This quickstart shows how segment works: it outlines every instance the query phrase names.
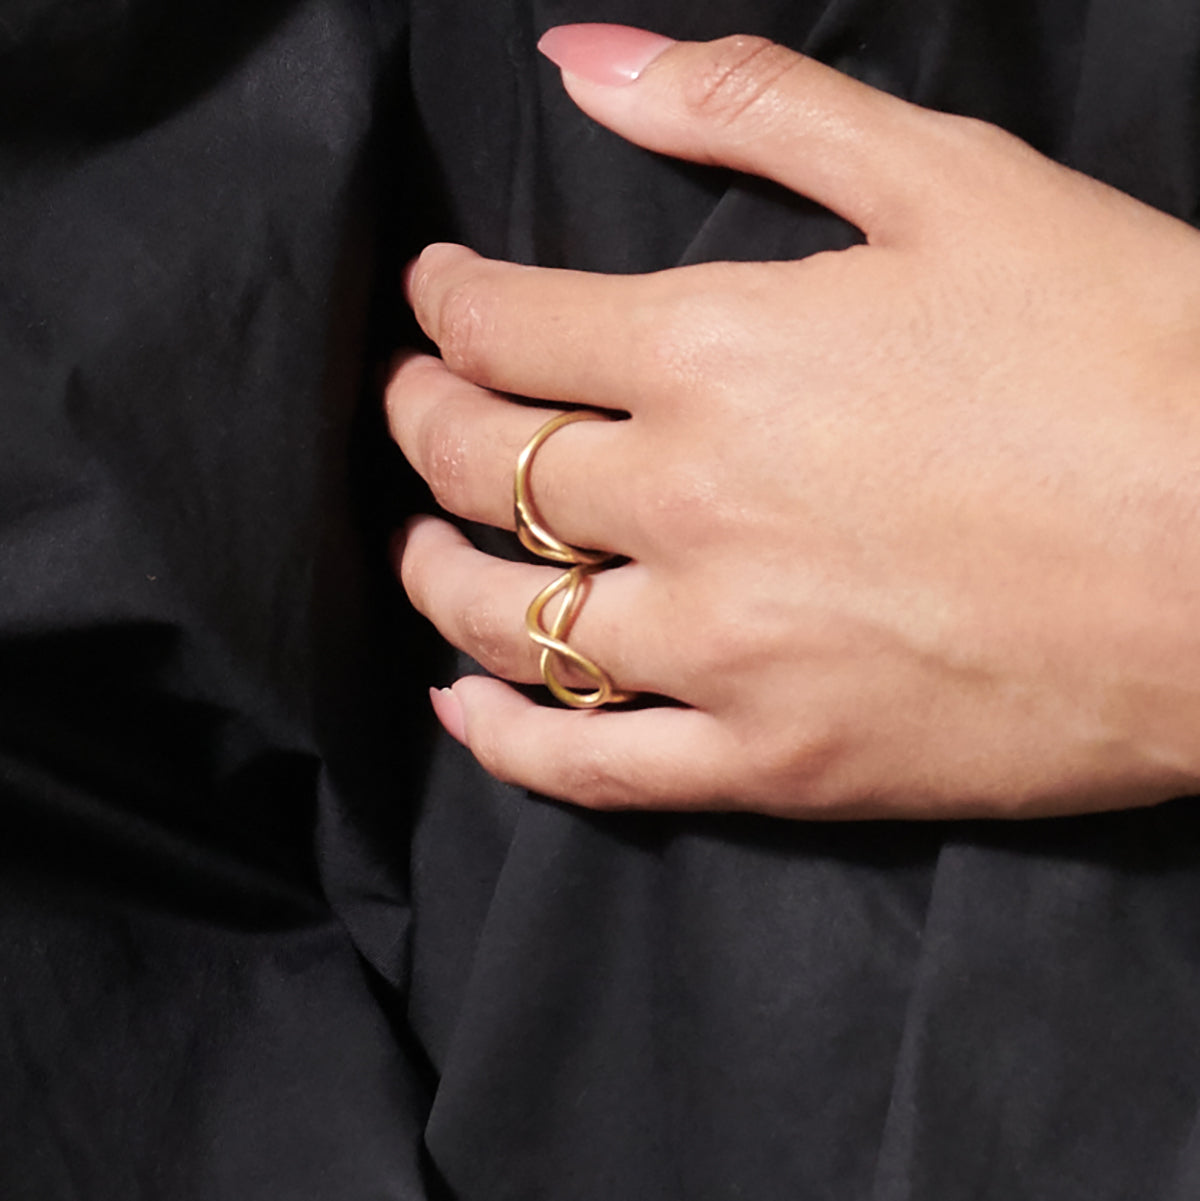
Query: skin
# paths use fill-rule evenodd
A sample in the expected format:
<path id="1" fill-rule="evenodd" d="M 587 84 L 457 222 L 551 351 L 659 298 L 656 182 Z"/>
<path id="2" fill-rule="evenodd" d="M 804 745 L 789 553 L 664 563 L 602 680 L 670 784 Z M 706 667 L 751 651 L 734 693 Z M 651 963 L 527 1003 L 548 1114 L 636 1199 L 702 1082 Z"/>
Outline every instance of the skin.
<path id="1" fill-rule="evenodd" d="M 629 563 L 596 576 L 569 641 L 626 687 L 678 703 L 583 713 L 540 704 L 505 684 L 541 679 L 522 621 L 528 602 L 558 571 L 484 556 L 446 519 L 424 516 L 409 525 L 397 565 L 411 600 L 445 636 L 500 678 L 469 676 L 433 696 L 441 720 L 497 777 L 588 807 L 743 808 L 796 818 L 1034 817 L 1150 804 L 1199 790 L 1200 758 L 1200 235 L 1189 226 L 1048 160 L 997 128 L 905 104 L 758 38 L 672 45 L 621 82 L 605 81 L 603 36 L 582 31 L 555 48 L 570 96 L 593 118 L 634 142 L 670 155 L 766 175 L 838 212 L 865 232 L 867 245 L 791 263 L 695 265 L 640 277 L 611 277 L 490 262 L 457 245 L 430 246 L 410 269 L 410 302 L 442 358 L 411 354 L 398 362 L 386 394 L 392 433 L 448 513 L 512 529 L 512 470 L 521 445 L 564 402 L 629 413 L 628 420 L 574 423 L 553 435 L 538 454 L 532 480 L 545 521 L 566 541 L 628 555 Z"/>

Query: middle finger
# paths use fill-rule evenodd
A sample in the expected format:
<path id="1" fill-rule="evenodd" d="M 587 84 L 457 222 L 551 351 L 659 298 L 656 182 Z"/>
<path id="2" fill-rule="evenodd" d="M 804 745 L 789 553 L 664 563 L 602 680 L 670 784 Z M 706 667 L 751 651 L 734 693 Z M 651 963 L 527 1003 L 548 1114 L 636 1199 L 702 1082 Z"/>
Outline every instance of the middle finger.
<path id="1" fill-rule="evenodd" d="M 558 411 L 519 404 L 457 377 L 436 357 L 413 354 L 398 361 L 387 389 L 386 404 L 390 429 L 408 460 L 429 485 L 440 506 L 462 518 L 513 530 L 513 487 L 518 455 L 535 432 Z M 537 507 L 551 531 L 572 545 L 638 557 L 636 512 L 641 478 L 633 420 L 576 422 L 557 431 L 542 444 L 529 468 L 529 484 Z"/>

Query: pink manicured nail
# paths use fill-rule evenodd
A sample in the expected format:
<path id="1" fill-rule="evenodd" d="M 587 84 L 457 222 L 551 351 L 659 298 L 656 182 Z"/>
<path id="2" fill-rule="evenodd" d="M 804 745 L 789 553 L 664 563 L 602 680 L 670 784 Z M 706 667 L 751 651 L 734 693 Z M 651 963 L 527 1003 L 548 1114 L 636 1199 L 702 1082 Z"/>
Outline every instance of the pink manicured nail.
<path id="1" fill-rule="evenodd" d="M 430 688 L 430 698 L 435 714 L 446 732 L 462 744 L 466 744 L 465 720 L 461 703 L 450 688 Z"/>
<path id="2" fill-rule="evenodd" d="M 589 23 L 557 26 L 546 32 L 538 43 L 538 50 L 563 71 L 600 85 L 618 85 L 632 83 L 652 61 L 674 43 L 674 39 L 628 26 L 609 24 Z"/>

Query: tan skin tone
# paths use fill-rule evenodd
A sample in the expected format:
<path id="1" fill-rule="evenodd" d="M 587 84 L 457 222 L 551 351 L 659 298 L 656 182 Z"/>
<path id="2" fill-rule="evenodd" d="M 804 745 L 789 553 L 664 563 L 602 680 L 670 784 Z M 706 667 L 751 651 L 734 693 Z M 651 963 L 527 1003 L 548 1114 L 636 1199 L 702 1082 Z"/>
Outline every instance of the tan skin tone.
<path id="1" fill-rule="evenodd" d="M 412 354 L 398 364 L 386 394 L 393 434 L 449 513 L 511 529 L 512 468 L 521 445 L 562 402 L 630 413 L 629 421 L 575 423 L 554 434 L 537 457 L 533 483 L 545 519 L 566 541 L 621 553 L 631 562 L 597 576 L 570 639 L 625 687 L 672 698 L 680 705 L 582 713 L 533 702 L 503 681 L 537 682 L 537 657 L 522 628 L 526 605 L 557 569 L 501 562 L 474 550 L 450 522 L 430 515 L 410 524 L 399 567 L 410 598 L 444 635 L 500 678 L 467 677 L 434 698 L 440 718 L 496 776 L 590 807 L 743 808 L 798 818 L 1037 816 L 1150 804 L 1200 788 L 1200 233 L 1052 161 L 991 126 L 910 106 L 756 38 L 669 46 L 630 83 L 594 83 L 586 32 L 560 50 L 567 90 L 584 111 L 631 141 L 664 153 L 768 176 L 840 213 L 866 233 L 868 245 L 788 263 L 700 265 L 638 277 L 610 277 L 489 262 L 458 246 L 431 246 L 410 270 L 410 301 L 442 359 Z M 504 393 L 539 399 L 541 408 L 514 404 Z"/>

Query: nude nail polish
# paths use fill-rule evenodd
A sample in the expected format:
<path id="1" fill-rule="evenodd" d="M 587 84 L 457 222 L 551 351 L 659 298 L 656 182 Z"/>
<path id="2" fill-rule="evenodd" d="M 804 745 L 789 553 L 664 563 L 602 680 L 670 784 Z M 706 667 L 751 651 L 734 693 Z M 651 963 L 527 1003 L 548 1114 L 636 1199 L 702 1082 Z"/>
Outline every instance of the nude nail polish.
<path id="1" fill-rule="evenodd" d="M 628 84 L 636 80 L 645 68 L 669 47 L 675 44 L 673 39 L 633 27 L 611 24 L 588 23 L 557 26 L 546 32 L 538 43 L 538 50 L 563 71 L 593 83 L 608 86 Z"/>
<path id="2" fill-rule="evenodd" d="M 466 744 L 465 721 L 461 703 L 450 688 L 430 688 L 430 699 L 436 715 L 446 732 L 461 743 Z"/>

